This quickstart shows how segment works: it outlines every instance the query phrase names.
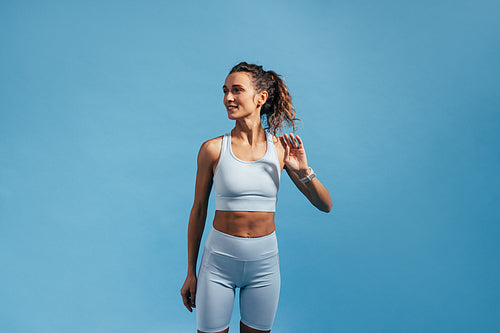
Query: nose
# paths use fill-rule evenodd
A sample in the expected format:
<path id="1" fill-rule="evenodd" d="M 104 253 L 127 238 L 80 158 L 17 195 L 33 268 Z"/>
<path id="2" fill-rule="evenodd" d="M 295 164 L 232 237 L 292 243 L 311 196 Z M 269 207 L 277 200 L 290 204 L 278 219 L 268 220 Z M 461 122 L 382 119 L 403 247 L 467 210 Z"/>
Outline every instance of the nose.
<path id="1" fill-rule="evenodd" d="M 231 92 L 228 92 L 225 96 L 226 101 L 234 101 L 234 97 Z"/>

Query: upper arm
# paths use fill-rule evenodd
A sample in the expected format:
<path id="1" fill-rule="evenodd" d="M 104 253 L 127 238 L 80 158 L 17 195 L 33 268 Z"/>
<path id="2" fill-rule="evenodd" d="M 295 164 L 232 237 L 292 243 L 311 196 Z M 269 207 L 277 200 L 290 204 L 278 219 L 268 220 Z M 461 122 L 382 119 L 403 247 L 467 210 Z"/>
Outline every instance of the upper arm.
<path id="1" fill-rule="evenodd" d="M 280 162 L 281 170 L 282 171 L 285 165 L 284 161 L 285 151 L 278 137 L 272 135 L 273 139 L 273 141 L 277 154 L 279 162 Z"/>
<path id="2" fill-rule="evenodd" d="M 216 138 L 204 142 L 200 148 L 197 160 L 197 168 L 195 188 L 195 195 L 193 207 L 207 209 L 210 194 L 213 183 L 213 171 L 220 155 L 221 140 Z"/>

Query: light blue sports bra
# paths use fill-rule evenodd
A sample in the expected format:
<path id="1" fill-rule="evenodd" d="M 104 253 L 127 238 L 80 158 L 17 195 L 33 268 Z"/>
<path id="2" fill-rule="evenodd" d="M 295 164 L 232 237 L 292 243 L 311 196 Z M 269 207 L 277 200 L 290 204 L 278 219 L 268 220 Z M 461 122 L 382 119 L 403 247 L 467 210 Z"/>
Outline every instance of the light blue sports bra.
<path id="1" fill-rule="evenodd" d="M 266 154 L 261 159 L 254 161 L 242 161 L 233 154 L 231 146 L 231 131 L 223 135 L 220 157 L 213 178 L 216 210 L 227 211 L 248 211 L 275 212 L 277 198 L 277 194 L 279 187 L 281 170 L 275 147 L 270 133 L 266 132 L 267 144 Z"/>

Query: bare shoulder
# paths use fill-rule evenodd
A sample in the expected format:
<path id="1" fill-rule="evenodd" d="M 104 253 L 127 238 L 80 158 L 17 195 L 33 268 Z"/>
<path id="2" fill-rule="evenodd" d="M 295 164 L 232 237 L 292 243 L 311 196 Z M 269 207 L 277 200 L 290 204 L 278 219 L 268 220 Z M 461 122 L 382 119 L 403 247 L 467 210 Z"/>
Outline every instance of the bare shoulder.
<path id="1" fill-rule="evenodd" d="M 281 165 L 281 166 L 283 170 L 284 164 L 284 160 L 285 152 L 284 148 L 281 143 L 279 137 L 275 136 L 276 135 L 271 134 L 275 148 L 276 148 L 277 155 Z"/>
<path id="2" fill-rule="evenodd" d="M 200 162 L 212 164 L 218 161 L 222 145 L 222 136 L 219 136 L 212 139 L 210 139 L 204 142 L 203 143 L 200 148 L 198 157 Z"/>
<path id="3" fill-rule="evenodd" d="M 284 149 L 280 141 L 279 137 L 275 136 L 276 135 L 271 134 L 272 139 L 278 153 L 279 154 L 281 153 L 279 152 L 284 152 Z"/>
<path id="4" fill-rule="evenodd" d="M 280 147 L 282 148 L 280 149 L 283 149 L 281 144 L 280 141 L 279 137 L 278 137 L 273 134 L 271 134 L 272 139 L 274 144 L 277 148 Z"/>

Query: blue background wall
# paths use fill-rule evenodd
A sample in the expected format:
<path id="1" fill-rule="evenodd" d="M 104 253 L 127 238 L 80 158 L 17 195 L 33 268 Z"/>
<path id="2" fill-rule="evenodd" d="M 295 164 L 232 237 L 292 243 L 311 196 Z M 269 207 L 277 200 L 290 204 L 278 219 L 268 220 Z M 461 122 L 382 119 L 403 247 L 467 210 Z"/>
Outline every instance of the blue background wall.
<path id="1" fill-rule="evenodd" d="M 1 332 L 122 332 L 195 332 L 195 316 L 184 309 L 179 292 L 187 267 L 186 234 L 189 213 L 193 199 L 197 152 L 202 142 L 229 131 L 235 124 L 226 118 L 221 87 L 230 68 L 242 60 L 259 63 L 284 75 L 293 96 L 298 116 L 305 122 L 298 131 L 306 146 L 309 162 L 334 198 L 334 209 L 329 215 L 312 208 L 283 172 L 276 218 L 281 256 L 282 291 L 274 332 L 500 332 L 499 226 L 500 114 L 500 4 L 495 1 L 259 1 L 249 3 L 214 1 L 2 1 L 0 8 L 0 326 Z M 210 226 L 214 211 L 212 199 L 206 228 Z M 235 311 L 231 326 L 236 327 L 239 315 Z"/>

